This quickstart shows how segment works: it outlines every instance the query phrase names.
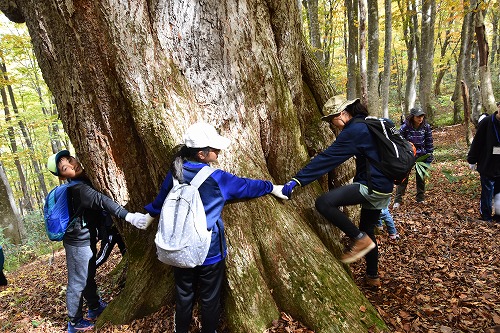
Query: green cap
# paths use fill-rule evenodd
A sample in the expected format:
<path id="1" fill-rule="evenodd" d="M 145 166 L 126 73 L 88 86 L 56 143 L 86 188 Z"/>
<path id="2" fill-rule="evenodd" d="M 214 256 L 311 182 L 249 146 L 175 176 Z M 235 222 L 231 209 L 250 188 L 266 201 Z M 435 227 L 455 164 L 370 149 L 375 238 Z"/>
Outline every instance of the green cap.
<path id="1" fill-rule="evenodd" d="M 52 155 L 48 158 L 47 165 L 47 167 L 51 173 L 57 176 L 59 176 L 59 171 L 57 167 L 57 164 L 60 158 L 65 156 L 69 156 L 71 155 L 69 151 L 67 150 L 62 150 L 57 153 Z"/>

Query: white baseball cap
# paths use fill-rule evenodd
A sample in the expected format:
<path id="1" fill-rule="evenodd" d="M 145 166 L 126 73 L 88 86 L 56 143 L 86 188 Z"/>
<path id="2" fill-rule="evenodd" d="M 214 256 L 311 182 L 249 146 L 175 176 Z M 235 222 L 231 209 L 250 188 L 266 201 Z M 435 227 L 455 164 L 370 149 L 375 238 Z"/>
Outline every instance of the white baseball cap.
<path id="1" fill-rule="evenodd" d="M 218 134 L 215 128 L 211 125 L 207 123 L 200 122 L 192 125 L 187 129 L 184 135 L 184 142 L 187 147 L 192 148 L 201 148 L 210 147 L 216 149 L 226 149 L 230 143 L 230 139 L 229 139 Z"/>

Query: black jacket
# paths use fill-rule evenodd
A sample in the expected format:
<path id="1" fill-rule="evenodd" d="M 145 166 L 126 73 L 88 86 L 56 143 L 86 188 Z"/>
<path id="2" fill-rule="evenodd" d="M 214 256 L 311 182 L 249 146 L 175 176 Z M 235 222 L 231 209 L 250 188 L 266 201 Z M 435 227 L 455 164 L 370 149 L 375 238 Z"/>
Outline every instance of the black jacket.
<path id="1" fill-rule="evenodd" d="M 128 211 L 110 198 L 94 189 L 88 180 L 84 180 L 83 182 L 70 187 L 68 190 L 68 201 L 70 205 L 70 215 L 81 217 L 75 219 L 75 223 L 71 226 L 69 226 L 63 240 L 66 244 L 74 246 L 89 246 L 91 237 L 96 237 L 96 227 L 106 219 L 103 214 L 103 210 L 114 216 L 124 219 Z"/>
<path id="2" fill-rule="evenodd" d="M 500 154 L 493 154 L 494 147 L 498 147 L 496 149 L 500 149 L 500 122 L 497 118 L 498 111 L 487 117 L 481 121 L 478 125 L 477 131 L 474 138 L 469 151 L 467 161 L 471 164 L 477 164 L 477 171 L 483 176 L 491 178 L 500 177 Z"/>

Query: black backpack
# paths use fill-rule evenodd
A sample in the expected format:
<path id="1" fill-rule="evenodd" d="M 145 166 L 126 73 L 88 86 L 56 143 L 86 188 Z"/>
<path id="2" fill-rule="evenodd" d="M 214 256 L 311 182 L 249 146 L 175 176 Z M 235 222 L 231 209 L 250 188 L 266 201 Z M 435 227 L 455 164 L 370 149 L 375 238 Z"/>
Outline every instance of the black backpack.
<path id="1" fill-rule="evenodd" d="M 369 182 L 371 178 L 369 165 L 372 164 L 386 176 L 394 181 L 394 184 L 399 184 L 405 180 L 408 176 L 416 162 L 416 150 L 412 143 L 403 138 L 399 131 L 391 120 L 384 118 L 378 118 L 369 116 L 362 120 L 357 120 L 365 123 L 372 134 L 376 144 L 381 161 L 377 161 L 367 158 L 367 169 Z"/>

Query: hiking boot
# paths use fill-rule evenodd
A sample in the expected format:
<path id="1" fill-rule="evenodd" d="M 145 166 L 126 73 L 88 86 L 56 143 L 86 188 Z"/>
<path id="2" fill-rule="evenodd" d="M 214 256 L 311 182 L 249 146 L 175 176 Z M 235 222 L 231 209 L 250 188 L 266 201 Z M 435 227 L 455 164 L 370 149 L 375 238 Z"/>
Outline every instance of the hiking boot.
<path id="1" fill-rule="evenodd" d="M 82 319 L 75 324 L 70 321 L 68 323 L 68 328 L 67 332 L 70 333 L 74 333 L 92 330 L 94 329 L 94 324 L 84 319 Z"/>
<path id="2" fill-rule="evenodd" d="M 395 210 L 399 208 L 400 208 L 400 203 L 397 203 L 397 202 L 393 204 L 393 210 Z"/>
<path id="3" fill-rule="evenodd" d="M 380 288 L 381 284 L 380 278 L 377 276 L 372 276 L 366 275 L 365 278 L 365 285 L 369 288 L 373 289 L 377 289 Z"/>
<path id="4" fill-rule="evenodd" d="M 375 244 L 365 232 L 360 239 L 355 240 L 350 249 L 344 253 L 341 257 L 340 261 L 344 263 L 351 263 L 361 258 L 362 257 L 375 247 Z"/>
<path id="5" fill-rule="evenodd" d="M 87 316 L 89 320 L 93 321 L 97 319 L 97 318 L 104 310 L 107 306 L 107 303 L 105 302 L 101 299 L 99 299 L 99 304 L 98 308 L 94 309 L 89 309 L 88 312 Z"/>
<path id="6" fill-rule="evenodd" d="M 400 238 L 399 234 L 390 234 L 389 237 L 390 240 L 393 240 L 398 241 Z"/>

